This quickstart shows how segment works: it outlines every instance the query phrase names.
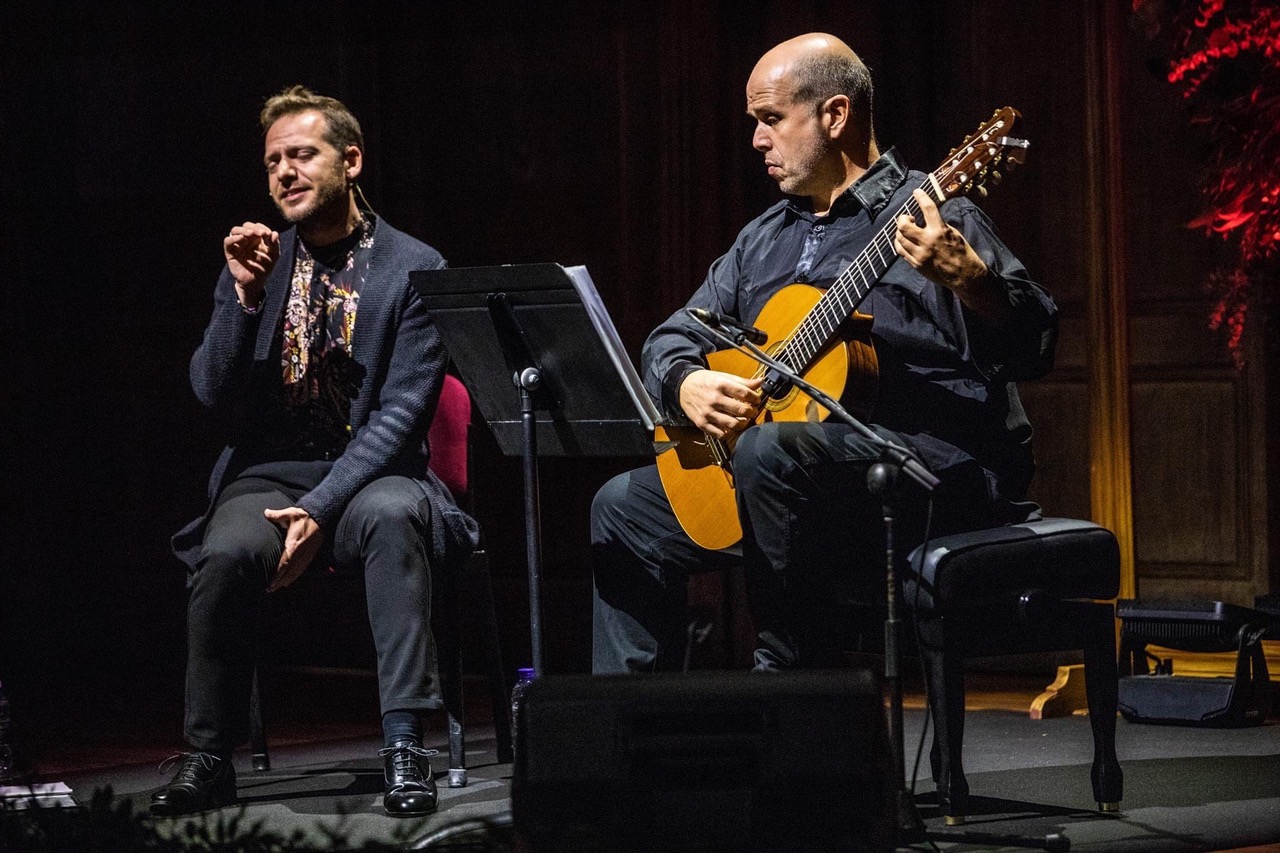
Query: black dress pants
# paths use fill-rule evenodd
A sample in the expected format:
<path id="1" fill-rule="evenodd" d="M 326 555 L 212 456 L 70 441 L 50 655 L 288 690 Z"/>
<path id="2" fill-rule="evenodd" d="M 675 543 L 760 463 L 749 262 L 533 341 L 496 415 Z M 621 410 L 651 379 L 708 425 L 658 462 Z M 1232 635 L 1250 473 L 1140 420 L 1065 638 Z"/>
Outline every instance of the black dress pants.
<path id="1" fill-rule="evenodd" d="M 593 670 L 598 673 L 640 672 L 676 668 L 683 659 L 687 620 L 686 580 L 693 574 L 742 564 L 758 641 L 755 656 L 756 669 L 824 666 L 835 662 L 850 619 L 848 601 L 885 602 L 885 562 L 882 500 L 865 486 L 867 472 L 879 459 L 878 447 L 846 425 L 837 423 L 770 422 L 749 429 L 738 439 L 733 458 L 738 513 L 745 534 L 739 547 L 717 553 L 700 548 L 681 530 L 653 465 L 616 476 L 599 491 L 592 506 L 593 620 Z M 997 524 L 983 469 L 973 460 L 940 473 L 944 483 L 935 495 L 934 535 Z M 922 491 L 904 484 L 896 514 L 895 551 L 901 560 L 923 537 L 926 504 Z M 877 427 L 882 436 L 906 445 L 903 437 Z"/>
<path id="2" fill-rule="evenodd" d="M 282 555 L 285 531 L 264 517 L 263 510 L 292 507 L 309 488 L 261 477 L 241 477 L 224 488 L 211 514 L 194 574 L 189 585 L 185 736 L 191 745 L 204 751 L 230 751 L 247 739 L 252 670 L 268 581 Z M 433 569 L 431 515 L 424 503 L 426 492 L 419 480 L 393 475 L 371 482 L 352 498 L 320 554 L 307 569 L 308 573 L 324 571 L 330 562 L 341 570 L 363 570 L 369 619 L 376 649 L 381 711 L 441 708 L 436 649 L 430 623 Z"/>

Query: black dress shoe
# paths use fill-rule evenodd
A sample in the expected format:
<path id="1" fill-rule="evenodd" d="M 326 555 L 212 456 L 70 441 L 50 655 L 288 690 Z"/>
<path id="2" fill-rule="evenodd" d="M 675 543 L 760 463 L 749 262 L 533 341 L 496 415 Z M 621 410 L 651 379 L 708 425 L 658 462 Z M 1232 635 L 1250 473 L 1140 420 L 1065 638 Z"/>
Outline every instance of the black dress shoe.
<path id="1" fill-rule="evenodd" d="M 150 810 L 153 814 L 167 816 L 197 812 L 229 805 L 236 801 L 236 789 L 235 772 L 231 761 L 205 752 L 186 753 L 177 772 L 169 783 L 151 795 Z"/>
<path id="2" fill-rule="evenodd" d="M 398 740 L 391 746 L 378 751 L 384 759 L 384 810 L 388 815 L 411 817 L 426 815 L 436 811 L 438 795 L 429 760 L 435 751 L 422 748 L 415 740 Z"/>

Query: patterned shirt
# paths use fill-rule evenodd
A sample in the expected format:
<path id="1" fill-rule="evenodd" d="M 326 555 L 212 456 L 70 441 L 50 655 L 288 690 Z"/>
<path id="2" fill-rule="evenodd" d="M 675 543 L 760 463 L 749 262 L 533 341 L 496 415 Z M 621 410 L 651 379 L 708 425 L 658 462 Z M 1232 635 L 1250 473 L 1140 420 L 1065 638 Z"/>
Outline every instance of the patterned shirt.
<path id="1" fill-rule="evenodd" d="M 283 459 L 333 459 L 342 452 L 350 438 L 349 416 L 351 400 L 358 391 L 360 377 L 353 356 L 353 334 L 361 287 L 367 278 L 377 219 L 366 213 L 351 235 L 326 247 L 310 247 L 300 239 L 297 244 L 290 287 L 281 330 L 284 403 L 281 455 Z"/>

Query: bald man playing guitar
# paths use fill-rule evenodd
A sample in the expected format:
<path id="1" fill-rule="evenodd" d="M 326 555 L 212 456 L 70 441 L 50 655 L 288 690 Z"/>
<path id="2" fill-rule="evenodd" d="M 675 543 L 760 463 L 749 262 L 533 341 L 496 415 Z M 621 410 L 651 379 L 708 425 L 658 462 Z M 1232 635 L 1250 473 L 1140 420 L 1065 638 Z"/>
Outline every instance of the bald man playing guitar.
<path id="1" fill-rule="evenodd" d="M 884 543 L 880 498 L 867 492 L 866 472 L 879 458 L 878 447 L 791 386 L 765 394 L 765 371 L 696 322 L 685 309 L 699 308 L 765 329 L 773 355 L 864 416 L 877 433 L 913 450 L 942 482 L 933 495 L 932 532 L 938 534 L 1025 520 L 1039 510 L 1025 499 L 1033 468 L 1031 432 L 1013 382 L 1041 376 L 1052 367 L 1057 308 L 964 194 L 1005 154 L 1017 111 L 1001 110 L 931 175 L 908 170 L 895 149 L 880 152 L 873 129 L 871 74 L 850 48 L 836 37 L 816 32 L 781 43 L 761 57 L 746 83 L 746 111 L 756 123 L 751 143 L 786 197 L 747 225 L 684 307 L 651 333 L 642 355 L 646 386 L 666 417 L 657 464 L 619 475 L 599 490 L 591 511 L 595 591 L 593 669 L 600 674 L 676 668 L 685 658 L 687 638 L 686 585 L 691 574 L 742 563 L 757 634 L 757 669 L 829 665 L 846 637 L 845 601 L 877 598 L 882 588 Z M 924 536 L 925 495 L 905 493 L 896 541 L 903 555 Z"/>

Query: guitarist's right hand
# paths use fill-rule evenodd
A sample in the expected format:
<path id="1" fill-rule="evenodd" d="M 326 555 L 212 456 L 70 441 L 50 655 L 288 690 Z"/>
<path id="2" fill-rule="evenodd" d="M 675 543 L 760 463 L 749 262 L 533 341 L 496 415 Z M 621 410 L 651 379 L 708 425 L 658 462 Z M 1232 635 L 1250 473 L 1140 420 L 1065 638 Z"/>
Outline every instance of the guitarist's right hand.
<path id="1" fill-rule="evenodd" d="M 715 438 L 723 438 L 748 426 L 760 411 L 762 377 L 748 379 L 733 374 L 705 369 L 690 372 L 679 388 L 679 402 L 684 412 L 699 429 Z"/>

